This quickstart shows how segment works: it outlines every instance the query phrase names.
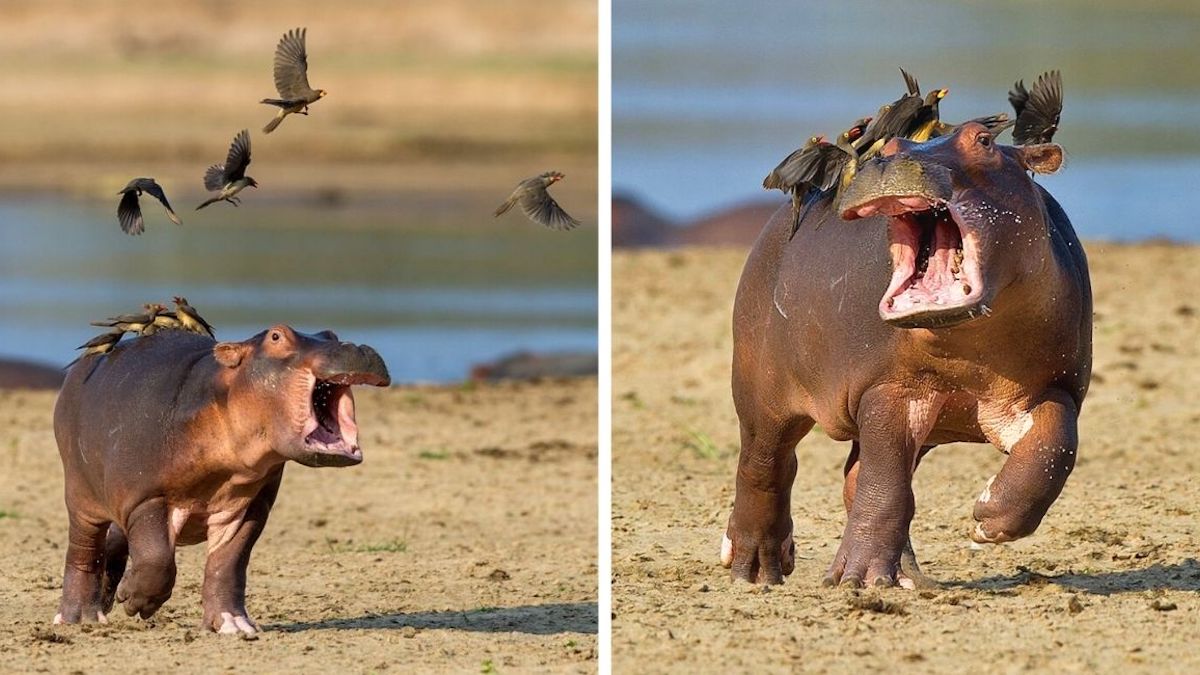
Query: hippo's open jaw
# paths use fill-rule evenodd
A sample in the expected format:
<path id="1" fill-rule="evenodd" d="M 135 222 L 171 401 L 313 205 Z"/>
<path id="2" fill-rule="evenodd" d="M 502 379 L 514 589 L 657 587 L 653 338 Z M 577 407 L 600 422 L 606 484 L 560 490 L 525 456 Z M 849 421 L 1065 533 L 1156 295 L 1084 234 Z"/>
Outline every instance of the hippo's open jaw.
<path id="1" fill-rule="evenodd" d="M 305 463 L 318 466 L 347 466 L 360 463 L 363 458 L 361 449 L 358 444 L 358 430 L 355 417 L 355 408 L 351 385 L 364 384 L 375 386 L 386 386 L 389 379 L 379 374 L 367 372 L 349 372 L 326 375 L 323 379 L 313 374 L 310 387 L 308 415 L 304 422 L 302 433 L 305 447 L 311 454 Z"/>
<path id="2" fill-rule="evenodd" d="M 923 196 L 884 196 L 854 207 L 843 215 L 848 219 L 884 215 L 888 217 L 890 249 L 893 271 L 890 282 L 879 304 L 879 315 L 885 322 L 905 328 L 936 328 L 952 326 L 987 313 L 983 303 L 985 288 L 980 263 L 978 243 L 970 230 L 962 226 L 955 204 Z"/>

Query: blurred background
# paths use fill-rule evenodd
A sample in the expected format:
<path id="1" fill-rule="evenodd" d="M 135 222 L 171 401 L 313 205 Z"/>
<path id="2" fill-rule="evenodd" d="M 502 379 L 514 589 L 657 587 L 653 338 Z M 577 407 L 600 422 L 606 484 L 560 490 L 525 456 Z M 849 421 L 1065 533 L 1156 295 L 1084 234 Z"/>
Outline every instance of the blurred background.
<path id="1" fill-rule="evenodd" d="M 856 119 L 897 98 L 905 90 L 898 65 L 917 75 L 924 91 L 941 86 L 951 91 L 940 107 L 942 118 L 952 122 L 1011 109 L 1005 95 L 1018 78 L 1029 84 L 1043 71 L 1058 68 L 1064 76 L 1065 104 L 1057 140 L 1066 148 L 1069 163 L 1059 175 L 1038 178 L 1062 203 L 1082 238 L 1132 240 L 1157 237 L 1195 241 L 1199 232 L 1185 196 L 1200 182 L 1200 128 L 1194 123 L 1200 106 L 1200 4 L 1181 0 L 1155 0 L 1135 3 L 1100 0 L 1055 2 L 964 0 L 868 0 L 854 3 L 769 0 L 737 4 L 715 0 L 613 0 L 613 192 L 626 201 L 615 205 L 614 240 L 654 244 L 653 226 L 695 224 L 701 229 L 728 221 L 712 214 L 751 200 L 784 203 L 781 193 L 764 194 L 760 181 L 784 157 L 816 132 L 832 138 Z M 621 207 L 633 203 L 644 232 L 624 237 Z M 728 242 L 729 236 L 695 231 L 674 239 L 683 243 Z M 766 221 L 762 208 L 737 211 L 755 219 L 750 236 Z"/>
<path id="2" fill-rule="evenodd" d="M 472 365 L 515 352 L 596 352 L 597 11 L 594 1 L 471 0 L 319 2 L 315 0 L 160 2 L 48 0 L 0 4 L 0 357 L 32 358 L 60 366 L 75 357 L 74 348 L 97 332 L 88 321 L 139 309 L 142 303 L 183 295 L 217 327 L 219 338 L 239 340 L 280 321 L 302 330 L 335 329 L 343 339 L 370 343 L 383 354 L 396 381 L 447 381 L 465 378 Z M 275 95 L 271 67 L 276 44 L 286 29 L 308 27 L 309 82 L 330 92 L 307 116 L 291 116 L 269 137 L 259 131 L 276 110 L 257 101 Z M 568 174 L 553 192 L 562 206 L 585 224 L 573 232 L 547 231 L 516 213 L 494 220 L 491 213 L 521 179 L 552 169 Z M 223 161 L 232 138 L 242 127 L 251 129 L 256 190 L 246 190 L 241 208 L 219 203 L 197 213 L 205 167 Z M 148 195 L 141 200 L 148 230 L 140 237 L 125 236 L 116 223 L 117 191 L 138 175 L 156 177 L 185 223 L 177 228 Z"/>

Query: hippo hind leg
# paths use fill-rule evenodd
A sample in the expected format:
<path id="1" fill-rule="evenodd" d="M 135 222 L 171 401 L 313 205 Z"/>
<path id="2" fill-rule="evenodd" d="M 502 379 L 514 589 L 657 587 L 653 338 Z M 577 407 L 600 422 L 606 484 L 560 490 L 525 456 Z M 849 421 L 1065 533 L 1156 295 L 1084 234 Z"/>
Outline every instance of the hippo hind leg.
<path id="1" fill-rule="evenodd" d="M 757 583 L 778 584 L 794 570 L 795 553 L 790 505 L 791 488 L 797 472 L 796 445 L 814 426 L 814 420 L 805 416 L 797 416 L 786 420 L 772 419 L 756 419 L 739 411 L 741 426 L 741 449 L 736 480 L 735 500 L 721 548 L 721 563 L 731 570 L 732 579 Z"/>
<path id="2" fill-rule="evenodd" d="M 172 594 L 176 573 L 174 547 L 170 540 L 166 500 L 155 499 L 138 506 L 130 515 L 126 535 L 128 542 L 129 566 L 117 585 L 115 599 L 122 603 L 127 614 L 131 616 L 136 615 L 146 619 L 153 615 Z"/>
<path id="3" fill-rule="evenodd" d="M 912 544 L 910 536 L 901 555 L 898 583 L 903 587 L 913 589 L 929 589 L 941 587 L 937 581 L 927 576 L 920 570 Z M 857 486 L 857 478 L 860 465 L 859 459 L 860 449 L 858 441 L 854 441 L 851 450 L 844 467 L 844 477 L 843 498 L 847 516 L 851 511 Z M 916 461 L 917 466 L 921 460 L 934 446 L 923 446 L 918 454 Z"/>
<path id="4" fill-rule="evenodd" d="M 105 557 L 105 533 L 109 523 L 90 521 L 76 514 L 71 514 L 69 526 L 69 539 L 64 570 L 63 593 L 58 612 L 53 619 L 54 624 L 88 622 L 107 622 L 101 591 Z"/>
<path id="5" fill-rule="evenodd" d="M 1049 508 L 1057 498 L 1074 466 L 1078 441 L 1077 428 L 1078 407 L 1069 395 L 1060 391 L 1052 391 L 1030 412 L 1032 424 L 1009 449 L 1009 456 L 1000 472 L 989 481 L 974 508 L 974 518 L 977 524 L 971 536 L 977 543 L 1000 543 L 1014 540 L 1033 533 Z"/>
<path id="6" fill-rule="evenodd" d="M 125 570 L 128 558 L 128 542 L 123 531 L 115 524 L 111 524 L 107 533 L 105 545 L 105 557 L 104 574 L 101 587 L 101 602 L 104 612 L 109 612 L 114 604 L 117 586 L 121 580 Z"/>

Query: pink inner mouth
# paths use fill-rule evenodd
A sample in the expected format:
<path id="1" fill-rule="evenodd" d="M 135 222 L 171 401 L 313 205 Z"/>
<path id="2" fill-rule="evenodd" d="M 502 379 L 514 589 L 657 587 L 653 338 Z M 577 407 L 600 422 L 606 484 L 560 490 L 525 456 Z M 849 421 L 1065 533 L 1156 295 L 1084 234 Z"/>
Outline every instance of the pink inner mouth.
<path id="1" fill-rule="evenodd" d="M 309 414 L 304 424 L 302 433 L 306 445 L 320 452 L 330 452 L 358 457 L 361 453 L 357 441 L 357 426 L 355 418 L 354 401 L 350 383 L 341 384 L 328 380 L 315 380 L 310 397 Z"/>
<path id="2" fill-rule="evenodd" d="M 961 227 L 952 207 L 943 202 L 918 196 L 896 196 L 878 199 L 852 210 L 859 217 L 879 214 L 889 216 L 889 235 L 893 274 L 888 287 L 879 304 L 880 315 L 885 321 L 970 307 L 981 300 L 984 290 L 975 238 Z"/>

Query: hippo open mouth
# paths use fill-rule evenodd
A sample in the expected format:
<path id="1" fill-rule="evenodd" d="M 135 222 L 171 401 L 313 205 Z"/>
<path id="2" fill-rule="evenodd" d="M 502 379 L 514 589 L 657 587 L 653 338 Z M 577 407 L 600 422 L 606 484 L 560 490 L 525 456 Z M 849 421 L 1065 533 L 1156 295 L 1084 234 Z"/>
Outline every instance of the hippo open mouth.
<path id="1" fill-rule="evenodd" d="M 358 431 L 355 415 L 355 406 L 351 386 L 357 384 L 385 386 L 389 383 L 386 377 L 372 373 L 363 372 L 359 373 L 338 373 L 321 378 L 313 374 L 309 397 L 309 411 L 302 430 L 305 446 L 314 453 L 314 464 L 343 466 L 362 462 L 362 451 L 358 444 Z"/>
<path id="2" fill-rule="evenodd" d="M 988 309 L 982 302 L 985 292 L 977 239 L 963 226 L 955 204 L 938 198 L 888 195 L 854 207 L 846 216 L 859 218 L 882 214 L 888 217 L 890 250 L 893 272 L 890 282 L 879 304 L 879 316 L 888 323 L 907 328 L 927 328 L 948 327 L 988 313 Z"/>

